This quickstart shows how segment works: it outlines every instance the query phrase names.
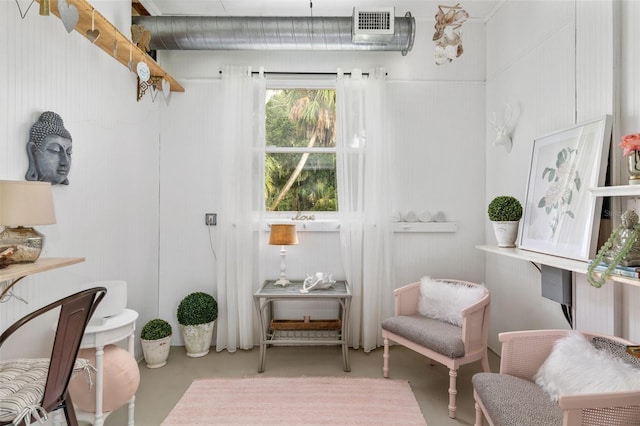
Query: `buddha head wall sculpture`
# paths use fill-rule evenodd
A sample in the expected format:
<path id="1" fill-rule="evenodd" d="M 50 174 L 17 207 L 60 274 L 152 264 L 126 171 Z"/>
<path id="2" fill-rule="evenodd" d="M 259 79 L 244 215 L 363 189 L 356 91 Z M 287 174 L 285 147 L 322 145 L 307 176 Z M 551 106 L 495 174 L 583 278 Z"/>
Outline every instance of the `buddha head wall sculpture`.
<path id="1" fill-rule="evenodd" d="M 27 152 L 29 160 L 29 167 L 25 177 L 28 181 L 46 181 L 54 185 L 58 184 L 69 185 L 68 176 L 71 166 L 72 140 L 70 133 L 65 128 L 62 118 L 54 112 L 46 111 L 40 115 L 39 119 L 32 125 L 29 135 L 29 141 L 27 145 Z"/>

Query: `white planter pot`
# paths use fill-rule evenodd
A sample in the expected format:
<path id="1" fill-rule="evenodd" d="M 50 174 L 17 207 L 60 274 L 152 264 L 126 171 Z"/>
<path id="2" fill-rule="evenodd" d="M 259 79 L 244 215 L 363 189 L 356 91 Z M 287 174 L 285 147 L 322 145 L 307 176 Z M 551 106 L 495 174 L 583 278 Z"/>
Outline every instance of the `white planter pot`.
<path id="1" fill-rule="evenodd" d="M 515 247 L 515 242 L 517 238 L 518 232 L 519 221 L 493 221 L 492 223 L 498 247 Z"/>
<path id="2" fill-rule="evenodd" d="M 140 339 L 144 357 L 148 368 L 158 368 L 163 366 L 166 364 L 170 349 L 170 345 L 171 335 L 164 338 L 156 340 L 148 340 Z"/>
<path id="3" fill-rule="evenodd" d="M 215 320 L 207 324 L 189 325 L 180 325 L 181 330 L 185 345 L 186 355 L 190 357 L 201 357 L 205 355 L 209 352 L 211 344 L 214 324 L 215 324 Z"/>

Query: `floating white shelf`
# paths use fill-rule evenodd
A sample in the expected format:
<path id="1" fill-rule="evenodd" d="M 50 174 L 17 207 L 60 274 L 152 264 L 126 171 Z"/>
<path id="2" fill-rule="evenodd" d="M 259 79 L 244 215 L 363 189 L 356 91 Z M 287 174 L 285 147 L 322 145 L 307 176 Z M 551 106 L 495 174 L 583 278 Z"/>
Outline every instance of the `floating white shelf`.
<path id="1" fill-rule="evenodd" d="M 594 196 L 598 197 L 615 196 L 640 197 L 640 185 L 621 185 L 619 186 L 611 186 L 590 188 L 589 190 Z"/>
<path id="2" fill-rule="evenodd" d="M 588 262 L 560 257 L 532 251 L 515 248 L 505 248 L 487 245 L 479 245 L 475 248 L 488 252 L 528 261 L 539 264 L 543 264 L 562 269 L 584 274 L 587 273 Z"/>
<path id="3" fill-rule="evenodd" d="M 452 233 L 457 232 L 457 222 L 394 222 L 392 230 L 396 233 Z"/>
<path id="4" fill-rule="evenodd" d="M 485 245 L 479 245 L 475 247 L 487 252 L 506 256 L 539 264 L 543 264 L 558 268 L 575 272 L 581 274 L 587 274 L 588 262 L 560 257 L 516 248 L 503 248 L 495 246 Z M 612 275 L 609 280 L 623 284 L 636 286 L 640 287 L 640 280 L 616 275 Z"/>

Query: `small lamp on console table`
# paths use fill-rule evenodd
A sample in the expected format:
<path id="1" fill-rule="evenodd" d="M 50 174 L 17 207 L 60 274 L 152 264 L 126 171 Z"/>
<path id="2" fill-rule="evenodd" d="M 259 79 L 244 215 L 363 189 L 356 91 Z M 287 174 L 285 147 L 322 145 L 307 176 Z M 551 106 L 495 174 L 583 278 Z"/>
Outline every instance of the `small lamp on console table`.
<path id="1" fill-rule="evenodd" d="M 280 275 L 278 279 L 275 283 L 275 285 L 280 285 L 285 286 L 291 283 L 285 276 L 285 261 L 286 251 L 284 247 L 286 245 L 297 245 L 298 243 L 296 228 L 296 224 L 272 224 L 271 226 L 269 244 L 272 245 L 280 245 L 281 247 L 280 253 L 281 257 L 280 271 Z"/>
<path id="2" fill-rule="evenodd" d="M 40 255 L 44 242 L 44 236 L 31 227 L 35 225 L 46 225 L 56 223 L 51 187 L 51 183 L 34 181 L 14 181 L 0 180 L 0 225 L 5 226 L 4 230 L 0 233 L 0 268 L 17 263 L 34 263 Z"/>

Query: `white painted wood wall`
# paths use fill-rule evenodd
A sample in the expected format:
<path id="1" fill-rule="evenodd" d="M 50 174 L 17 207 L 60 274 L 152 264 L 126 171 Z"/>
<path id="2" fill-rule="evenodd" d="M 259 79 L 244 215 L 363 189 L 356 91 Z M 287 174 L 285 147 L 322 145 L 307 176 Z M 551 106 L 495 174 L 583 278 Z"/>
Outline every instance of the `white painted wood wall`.
<path id="1" fill-rule="evenodd" d="M 487 175 L 486 201 L 501 193 L 509 193 L 524 200 L 533 138 L 603 114 L 614 114 L 614 132 L 612 148 L 613 167 L 615 183 L 624 183 L 626 178 L 620 167 L 621 151 L 617 146 L 621 134 L 637 132 L 639 123 L 636 90 L 638 78 L 632 64 L 638 61 L 639 45 L 634 23 L 640 10 L 635 2 L 600 1 L 596 2 L 568 1 L 556 2 L 506 1 L 487 24 L 487 114 L 499 110 L 505 101 L 518 102 L 522 112 L 514 133 L 514 147 L 512 153 L 491 146 L 493 133 L 488 128 L 486 141 Z M 558 305 L 540 297 L 540 273 L 527 262 L 486 254 L 486 275 L 493 297 L 490 336 L 492 348 L 498 349 L 497 334 L 502 331 L 546 327 L 569 328 Z M 574 274 L 575 328 L 617 334 L 639 341 L 637 312 L 640 289 L 609 283 L 601 289 L 592 288 L 582 274 Z M 492 232 L 487 225 L 487 241 L 491 241 Z M 618 63 L 619 54 L 622 59 L 622 69 Z M 619 23 L 620 15 L 625 21 Z"/>
<path id="2" fill-rule="evenodd" d="M 221 161 L 216 135 L 221 114 L 219 71 L 223 64 L 245 64 L 277 71 L 317 71 L 384 66 L 389 74 L 389 122 L 394 134 L 394 206 L 401 210 L 441 210 L 459 226 L 456 234 L 397 234 L 394 239 L 397 286 L 429 274 L 486 282 L 493 293 L 491 346 L 498 351 L 497 332 L 519 328 L 568 327 L 558 305 L 540 297 L 539 272 L 527 263 L 480 252 L 474 246 L 495 241 L 486 218 L 486 204 L 495 194 L 508 193 L 524 199 L 533 138 L 594 115 L 611 112 L 618 118 L 617 135 L 640 131 L 639 80 L 640 42 L 634 23 L 640 18 L 640 5 L 624 1 L 617 12 L 614 1 L 580 2 L 505 1 L 487 23 L 471 22 L 464 27 L 464 55 L 449 65 L 433 65 L 432 18 L 418 18 L 414 50 L 404 57 L 400 53 L 346 52 L 160 52 L 160 62 L 186 86 L 185 94 L 172 94 L 168 106 L 147 96 L 142 102 L 135 102 L 135 75 L 76 33 L 67 34 L 57 17 L 39 17 L 36 7 L 22 20 L 13 1 L 0 1 L 0 49 L 5 59 L 0 64 L 0 179 L 23 179 L 28 161 L 25 153 L 28 130 L 40 112 L 51 109 L 61 114 L 75 141 L 70 186 L 53 188 L 58 224 L 41 228 L 48 238 L 45 256 L 86 256 L 86 263 L 28 278 L 15 291 L 31 303 L 27 306 L 14 301 L 0 305 L 0 330 L 26 312 L 59 297 L 85 282 L 121 278 L 129 281 L 129 306 L 142 314 L 138 324 L 159 315 L 175 323 L 175 309 L 182 296 L 197 289 L 215 292 L 215 266 L 203 215 L 217 210 L 215 186 L 225 178 L 216 172 Z M 608 287 L 593 290 L 578 278 L 577 317 L 578 327 L 611 329 L 640 342 L 639 289 Z M 287 271 L 300 276 L 317 269 L 341 273 L 337 233 L 304 233 L 300 245 L 288 250 Z M 510 154 L 491 145 L 495 134 L 486 124 L 492 113 L 515 98 L 523 111 L 514 134 L 514 148 Z M 94 5 L 124 33 L 129 30 L 129 0 L 102 0 Z M 267 262 L 277 274 L 277 250 L 268 252 Z M 35 329 L 22 344 L 33 348 L 40 335 Z M 618 44 L 622 60 L 619 74 L 613 73 Z M 3 350 L 2 357 L 13 354 L 13 348 Z M 621 309 L 612 309 L 615 296 Z"/>
<path id="3" fill-rule="evenodd" d="M 28 277 L 15 286 L 15 293 L 28 301 L 29 305 L 13 300 L 0 305 L 0 330 L 5 328 L 24 314 L 72 292 L 85 283 L 114 279 L 128 281 L 128 306 L 140 313 L 140 324 L 158 314 L 159 190 L 160 177 L 159 164 L 159 102 L 152 103 L 148 96 L 141 102 L 136 102 L 136 79 L 134 74 L 76 32 L 68 34 L 60 20 L 52 14 L 48 17 L 39 16 L 37 2 L 23 20 L 14 1 L 0 1 L 0 10 L 0 179 L 23 180 L 28 164 L 26 149 L 29 129 L 43 111 L 51 110 L 60 114 L 73 138 L 72 164 L 68 186 L 54 186 L 53 193 L 57 224 L 37 228 L 47 237 L 43 257 L 86 257 L 85 263 Z M 126 0 L 99 1 L 96 7 L 126 35 L 130 24 L 130 1 Z M 39 351 L 41 337 L 51 326 L 49 322 L 2 348 L 2 357 L 9 357 L 20 350 Z M 24 10 L 29 2 L 20 2 Z"/>

